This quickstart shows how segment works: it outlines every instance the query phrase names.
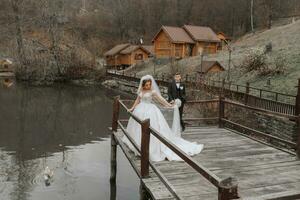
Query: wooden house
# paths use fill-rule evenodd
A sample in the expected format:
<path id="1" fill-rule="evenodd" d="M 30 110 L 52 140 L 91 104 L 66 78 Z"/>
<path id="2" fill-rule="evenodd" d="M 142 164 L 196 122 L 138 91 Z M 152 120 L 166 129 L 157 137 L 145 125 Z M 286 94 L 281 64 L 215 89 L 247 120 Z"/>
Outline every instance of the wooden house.
<path id="1" fill-rule="evenodd" d="M 109 67 L 122 65 L 121 64 L 119 57 L 119 52 L 123 50 L 129 46 L 131 45 L 127 43 L 125 44 L 120 44 L 115 46 L 111 49 L 105 53 L 104 54 L 106 62 L 106 65 Z"/>
<path id="2" fill-rule="evenodd" d="M 148 59 L 151 54 L 151 52 L 146 48 L 151 48 L 149 47 L 145 48 L 145 47 L 138 45 L 122 44 L 114 47 L 110 50 L 104 54 L 106 58 L 106 62 L 108 67 L 115 67 L 123 69 L 129 66 L 145 60 Z"/>
<path id="3" fill-rule="evenodd" d="M 123 67 L 127 67 L 134 64 L 141 62 L 148 59 L 151 54 L 152 53 L 142 46 L 138 45 L 130 45 L 119 53 L 120 62 Z"/>
<path id="4" fill-rule="evenodd" d="M 189 56 L 193 55 L 192 54 L 192 50 L 195 43 L 192 39 L 183 28 L 178 27 L 162 26 L 158 33 L 155 36 L 152 41 L 154 45 L 154 49 L 155 55 L 157 58 L 164 57 L 170 57 L 181 58 Z"/>
<path id="5" fill-rule="evenodd" d="M 222 32 L 218 32 L 217 36 L 220 40 L 221 42 L 218 48 L 218 50 L 222 50 L 224 46 L 226 46 L 231 40 L 231 38 L 226 35 Z"/>
<path id="6" fill-rule="evenodd" d="M 198 26 L 188 25 L 184 25 L 183 28 L 189 35 L 193 40 L 195 43 L 192 54 L 193 56 L 200 55 L 203 53 L 206 54 L 212 54 L 217 52 L 218 47 L 221 42 L 221 41 L 217 36 L 215 32 L 209 27 Z"/>
<path id="7" fill-rule="evenodd" d="M 194 56 L 199 55 L 203 53 L 207 54 L 216 53 L 219 45 L 221 41 L 214 32 L 211 28 L 207 27 L 187 25 L 182 26 L 184 27 L 178 27 L 162 26 L 158 33 L 155 36 L 152 41 L 154 44 L 154 50 L 156 57 L 169 57 L 182 58 L 190 56 Z"/>
<path id="8" fill-rule="evenodd" d="M 0 72 L 12 72 L 14 71 L 13 66 L 13 62 L 11 60 L 7 59 L 0 59 Z"/>
<path id="9" fill-rule="evenodd" d="M 201 63 L 197 68 L 197 73 L 201 74 L 214 73 L 218 72 L 225 71 L 225 68 L 217 61 L 202 61 L 202 65 Z"/>

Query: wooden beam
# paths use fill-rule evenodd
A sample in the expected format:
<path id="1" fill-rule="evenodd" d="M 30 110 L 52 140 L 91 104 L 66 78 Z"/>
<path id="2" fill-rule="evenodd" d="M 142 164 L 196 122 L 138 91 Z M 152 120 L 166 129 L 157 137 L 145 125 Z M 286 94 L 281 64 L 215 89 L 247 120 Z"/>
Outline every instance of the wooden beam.
<path id="1" fill-rule="evenodd" d="M 117 165 L 117 158 L 116 160 L 117 154 L 117 142 L 116 142 L 114 134 L 111 134 L 111 172 L 110 181 L 111 183 L 116 182 Z"/>
<path id="2" fill-rule="evenodd" d="M 222 119 L 225 118 L 225 99 L 224 97 L 220 97 L 219 102 L 219 128 L 223 128 L 224 127 L 224 123 L 223 123 Z"/>
<path id="3" fill-rule="evenodd" d="M 142 135 L 141 140 L 141 178 L 145 178 L 149 176 L 149 154 L 150 136 L 150 121 L 151 120 L 147 119 L 141 122 L 141 131 Z"/>
<path id="4" fill-rule="evenodd" d="M 298 79 L 298 84 L 297 88 L 298 86 L 297 91 L 296 101 L 295 108 L 295 114 L 297 117 L 300 113 L 300 79 Z"/>
<path id="5" fill-rule="evenodd" d="M 300 115 L 298 116 L 297 125 L 297 130 L 295 135 L 296 143 L 296 152 L 299 159 L 300 159 Z"/>
<path id="6" fill-rule="evenodd" d="M 113 112 L 112 127 L 112 131 L 117 131 L 118 126 L 118 122 L 119 114 L 120 106 L 119 99 L 120 101 L 120 96 L 118 96 L 114 98 L 113 108 Z"/>
<path id="7" fill-rule="evenodd" d="M 238 193 L 238 187 L 237 180 L 230 177 L 229 178 L 222 180 L 219 185 L 218 190 L 218 200 L 226 200 L 237 199 L 239 198 Z"/>

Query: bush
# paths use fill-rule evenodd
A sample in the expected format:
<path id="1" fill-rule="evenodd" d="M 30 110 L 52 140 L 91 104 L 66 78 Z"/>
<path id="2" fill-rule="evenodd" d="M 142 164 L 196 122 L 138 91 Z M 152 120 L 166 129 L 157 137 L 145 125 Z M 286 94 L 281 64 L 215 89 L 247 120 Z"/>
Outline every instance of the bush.
<path id="1" fill-rule="evenodd" d="M 267 56 L 264 50 L 262 49 L 251 49 L 247 54 L 243 62 L 242 63 L 241 68 L 245 70 L 245 72 L 255 72 L 260 76 L 284 74 L 285 70 L 285 65 L 286 61 L 285 58 L 279 55 L 275 56 Z"/>

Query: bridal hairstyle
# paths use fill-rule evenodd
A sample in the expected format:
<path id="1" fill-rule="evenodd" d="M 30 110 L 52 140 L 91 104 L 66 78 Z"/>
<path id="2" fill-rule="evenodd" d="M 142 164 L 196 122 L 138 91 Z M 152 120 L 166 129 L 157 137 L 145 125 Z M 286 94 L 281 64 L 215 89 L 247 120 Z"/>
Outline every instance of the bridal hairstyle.
<path id="1" fill-rule="evenodd" d="M 160 90 L 156 82 L 152 76 L 150 75 L 146 75 L 141 78 L 137 92 L 137 94 L 141 94 L 140 93 L 142 90 L 145 84 L 149 81 L 151 81 L 151 89 L 155 91 L 157 94 L 161 95 Z"/>
<path id="2" fill-rule="evenodd" d="M 152 85 L 152 81 L 149 77 L 149 79 L 144 79 L 142 82 L 142 88 L 144 88 L 144 86 L 145 86 L 147 82 L 151 82 L 151 86 Z"/>

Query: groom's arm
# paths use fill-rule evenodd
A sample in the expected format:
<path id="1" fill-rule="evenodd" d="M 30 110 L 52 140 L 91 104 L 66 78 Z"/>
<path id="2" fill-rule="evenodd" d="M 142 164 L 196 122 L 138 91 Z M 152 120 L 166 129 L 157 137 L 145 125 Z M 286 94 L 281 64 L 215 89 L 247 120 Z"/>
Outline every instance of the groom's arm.
<path id="1" fill-rule="evenodd" d="M 183 103 L 186 102 L 186 88 L 184 84 L 183 87 L 183 88 L 181 96 L 182 96 L 183 102 Z"/>
<path id="2" fill-rule="evenodd" d="M 172 83 L 169 83 L 168 90 L 168 95 L 169 101 L 173 101 L 174 99 L 173 95 L 172 94 Z"/>

